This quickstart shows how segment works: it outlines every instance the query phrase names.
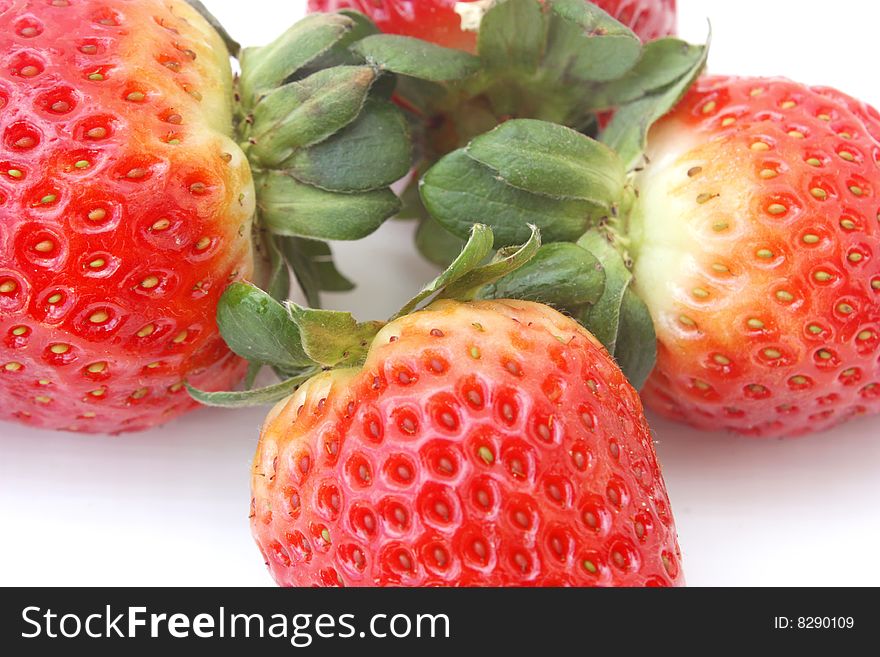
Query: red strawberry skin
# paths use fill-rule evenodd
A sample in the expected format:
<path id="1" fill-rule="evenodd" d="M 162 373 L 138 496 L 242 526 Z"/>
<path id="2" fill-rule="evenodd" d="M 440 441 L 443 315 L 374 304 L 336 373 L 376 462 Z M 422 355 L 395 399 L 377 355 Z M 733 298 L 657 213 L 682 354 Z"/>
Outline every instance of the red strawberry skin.
<path id="1" fill-rule="evenodd" d="M 214 320 L 216 303 L 228 280 L 251 275 L 250 222 L 254 204 L 251 177 L 243 155 L 231 138 L 231 75 L 223 43 L 202 18 L 183 1 L 103 2 L 12 0 L 0 3 L 0 392 L 4 400 L 0 417 L 40 427 L 111 433 L 151 427 L 195 406 L 181 385 L 184 379 L 212 389 L 231 387 L 241 375 L 243 364 L 224 347 Z"/>
<path id="2" fill-rule="evenodd" d="M 283 586 L 505 586 L 682 585 L 679 551 L 668 499 L 638 395 L 597 341 L 572 320 L 538 303 L 509 301 L 463 303 L 444 301 L 384 326 L 373 342 L 363 368 L 322 373 L 276 406 L 265 421 L 253 471 L 252 530 L 274 579 Z"/>
<path id="3" fill-rule="evenodd" d="M 472 0 L 461 2 L 454 0 L 308 0 L 309 12 L 330 12 L 342 9 L 353 9 L 368 15 L 383 32 L 416 37 L 448 47 L 476 51 L 476 36 L 474 32 L 461 30 L 461 16 L 455 11 L 456 5 L 463 5 Z M 596 0 L 594 4 L 631 28 L 645 42 L 675 33 L 676 11 L 675 0 Z"/>
<path id="4" fill-rule="evenodd" d="M 880 183 L 880 117 L 874 109 L 833 89 L 804 86 L 785 79 L 707 77 L 698 82 L 676 109 L 651 130 L 648 153 L 649 165 L 638 180 L 640 203 L 632 228 L 636 283 L 655 320 L 659 342 L 658 366 L 642 394 L 647 404 L 666 415 L 706 429 L 724 428 L 754 436 L 786 436 L 827 429 L 850 417 L 880 411 L 880 224 L 878 218 Z"/>

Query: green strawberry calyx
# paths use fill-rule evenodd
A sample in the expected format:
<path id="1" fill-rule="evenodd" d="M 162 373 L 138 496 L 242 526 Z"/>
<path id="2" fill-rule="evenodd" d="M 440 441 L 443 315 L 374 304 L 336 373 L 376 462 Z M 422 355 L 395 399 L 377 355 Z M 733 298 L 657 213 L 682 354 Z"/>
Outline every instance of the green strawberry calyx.
<path id="1" fill-rule="evenodd" d="M 279 302 L 252 284 L 240 282 L 229 285 L 219 303 L 217 317 L 222 336 L 233 351 L 252 363 L 245 390 L 230 392 L 204 392 L 188 386 L 189 393 L 202 404 L 231 407 L 270 403 L 283 399 L 313 376 L 328 369 L 356 366 L 364 362 L 373 338 L 386 323 L 381 321 L 359 322 L 348 312 L 303 307 L 291 301 Z M 605 282 L 602 270 L 589 261 L 587 252 L 581 249 L 585 260 L 570 272 L 547 266 L 555 257 L 570 263 L 575 260 L 567 251 L 580 248 L 570 244 L 554 244 L 542 250 L 539 230 L 533 226 L 523 245 L 503 247 L 492 253 L 495 246 L 492 230 L 483 224 L 472 225 L 466 245 L 450 266 L 402 307 L 392 320 L 410 314 L 438 299 L 460 300 L 539 297 L 552 298 L 564 306 L 594 302 L 601 297 Z M 261 388 L 250 388 L 259 368 L 270 366 L 282 382 Z"/>
<path id="2" fill-rule="evenodd" d="M 404 79 L 394 92 L 399 104 L 417 118 L 414 140 L 418 170 L 424 171 L 440 158 L 505 121 L 518 118 L 530 118 L 557 123 L 595 137 L 608 112 L 631 106 L 629 119 L 618 121 L 613 131 L 627 132 L 656 97 L 690 75 L 694 67 L 702 67 L 706 47 L 689 45 L 677 38 L 664 38 L 643 44 L 633 31 L 590 2 L 582 0 L 498 0 L 480 8 L 475 71 L 467 77 L 432 84 L 424 79 Z M 375 35 L 353 46 L 371 63 L 387 67 L 389 44 L 402 43 L 401 37 Z M 427 219 L 416 193 L 404 194 L 404 213 L 423 220 Z M 427 257 L 436 262 L 449 262 L 425 238 L 419 245 Z M 628 165 L 630 153 L 620 152 Z M 423 225 L 432 237 L 437 231 Z"/>
<path id="3" fill-rule="evenodd" d="M 707 49 L 671 37 L 644 44 L 626 27 L 584 0 L 501 0 L 488 7 L 480 21 L 477 56 L 403 36 L 380 34 L 367 18 L 354 12 L 309 15 L 268 46 L 237 51 L 242 73 L 237 82 L 237 133 L 252 165 L 257 191 L 258 244 L 272 264 L 266 293 L 240 283 L 231 288 L 217 316 L 231 349 L 252 361 L 249 385 L 261 365 L 271 365 L 286 383 L 265 392 L 194 394 L 207 403 L 250 403 L 264 394 L 275 399 L 321 368 L 337 366 L 364 353 L 352 342 L 341 346 L 346 359 L 336 360 L 307 351 L 297 361 L 261 349 L 278 335 L 256 341 L 252 327 L 235 334 L 232 307 L 260 311 L 298 329 L 284 340 L 302 347 L 377 331 L 329 311 L 310 311 L 268 300 L 286 299 L 292 269 L 311 306 L 318 306 L 320 290 L 345 291 L 354 286 L 334 268 L 327 240 L 360 239 L 392 215 L 410 212 L 422 218 L 417 244 L 433 261 L 449 263 L 469 236 L 463 254 L 473 249 L 475 217 L 488 224 L 501 260 L 509 247 L 532 242 L 534 224 L 545 242 L 517 270 L 481 284 L 482 295 L 542 301 L 572 315 L 600 339 L 638 389 L 656 359 L 655 333 L 645 305 L 632 290 L 626 224 L 635 196 L 631 177 L 640 164 L 648 130 L 683 94 L 705 65 Z M 389 186 L 409 172 L 414 162 L 427 173 L 398 198 Z M 598 130 L 597 112 L 615 111 L 605 128 Z M 328 324 L 322 340 L 308 338 L 322 321 Z"/>
<path id="4" fill-rule="evenodd" d="M 633 290 L 627 225 L 636 196 L 632 178 L 643 164 L 648 129 L 677 103 L 705 66 L 708 46 L 693 46 L 672 37 L 641 45 L 620 25 L 588 3 L 553 0 L 541 9 L 549 27 L 536 38 L 544 47 L 533 51 L 530 70 L 543 79 L 555 72 L 575 85 L 578 105 L 588 112 L 613 108 L 615 112 L 603 129 L 578 124 L 574 117 L 552 112 L 555 95 L 535 118 L 512 118 L 435 161 L 419 181 L 419 199 L 425 212 L 420 230 L 436 248 L 427 255 L 435 260 L 447 257 L 436 244 L 450 249 L 467 234 L 473 217 L 482 217 L 493 230 L 499 246 L 521 242 L 531 224 L 539 226 L 544 242 L 545 269 L 576 270 L 576 262 L 590 260 L 603 272 L 604 282 L 600 297 L 575 304 L 558 302 L 542 289 L 528 297 L 551 304 L 573 316 L 605 345 L 637 390 L 644 382 L 656 361 L 656 337 L 647 307 Z M 506 0 L 490 8 L 483 20 L 478 40 L 483 61 L 490 54 L 484 46 L 501 38 L 492 31 L 521 24 L 538 0 Z M 547 53 L 557 38 L 569 44 L 581 40 L 580 52 L 605 53 L 619 65 L 625 61 L 629 68 L 588 72 L 591 61 L 572 59 L 562 68 Z M 572 26 L 593 26 L 591 31 L 574 33 Z M 511 295 L 529 295 L 529 290 L 519 289 Z"/>
<path id="5" fill-rule="evenodd" d="M 387 53 L 387 67 L 371 62 L 357 50 L 361 42 L 378 36 L 378 30 L 366 17 L 356 12 L 308 15 L 267 46 L 242 49 L 198 0 L 190 2 L 220 34 L 240 68 L 235 87 L 235 133 L 251 165 L 257 196 L 255 244 L 270 268 L 260 278 L 274 298 L 287 298 L 292 270 L 310 305 L 318 306 L 320 291 L 347 291 L 354 287 L 333 265 L 328 240 L 355 240 L 365 237 L 400 210 L 401 202 L 390 186 L 408 174 L 414 162 L 409 120 L 390 98 L 402 78 L 444 83 L 471 76 L 477 63 L 471 55 L 418 42 L 401 53 Z"/>

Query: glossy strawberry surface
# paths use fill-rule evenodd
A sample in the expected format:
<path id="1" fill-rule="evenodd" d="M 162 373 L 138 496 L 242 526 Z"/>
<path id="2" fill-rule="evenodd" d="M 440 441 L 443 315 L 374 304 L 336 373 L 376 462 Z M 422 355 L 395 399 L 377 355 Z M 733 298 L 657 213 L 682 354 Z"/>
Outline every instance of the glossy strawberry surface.
<path id="1" fill-rule="evenodd" d="M 668 499 L 638 396 L 602 347 L 574 321 L 538 303 L 508 301 L 465 303 L 445 301 L 386 325 L 375 338 L 362 368 L 332 371 L 318 375 L 273 409 L 265 422 L 253 470 L 252 529 L 272 575 L 279 584 L 307 586 L 670 585 L 683 583 L 678 546 Z"/>
<path id="2" fill-rule="evenodd" d="M 217 331 L 214 317 L 217 300 L 229 280 L 251 275 L 250 221 L 253 210 L 253 189 L 248 166 L 231 133 L 231 74 L 225 47 L 213 29 L 183 1 L 1 0 L 0 5 L 0 391 L 4 399 L 0 416 L 41 427 L 100 432 L 136 430 L 160 423 L 194 406 L 182 386 L 184 379 L 212 389 L 232 386 L 242 373 L 242 362 L 228 352 Z"/>
<path id="3" fill-rule="evenodd" d="M 708 77 L 700 80 L 673 112 L 652 129 L 647 156 L 650 163 L 637 182 L 641 198 L 632 229 L 636 284 L 654 319 L 659 339 L 658 366 L 642 394 L 649 405 L 669 416 L 709 429 L 725 428 L 755 436 L 793 435 L 825 429 L 853 416 L 880 411 L 880 199 L 880 115 L 871 107 L 830 88 L 809 87 L 784 79 Z"/>
<path id="4" fill-rule="evenodd" d="M 383 32 L 411 36 L 434 42 L 444 46 L 472 51 L 476 50 L 476 36 L 474 31 L 462 29 L 462 6 L 470 4 L 473 0 L 462 2 L 455 0 L 309 0 L 308 5 L 310 11 L 328 12 L 343 9 L 354 9 L 368 15 Z M 593 3 L 634 30 L 645 41 L 651 40 L 675 33 L 676 0 L 598 0 Z"/>

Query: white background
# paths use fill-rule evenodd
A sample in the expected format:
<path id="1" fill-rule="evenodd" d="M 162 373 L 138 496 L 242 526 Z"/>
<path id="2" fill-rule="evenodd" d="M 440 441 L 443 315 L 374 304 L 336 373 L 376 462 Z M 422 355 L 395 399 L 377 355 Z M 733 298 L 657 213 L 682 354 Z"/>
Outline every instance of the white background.
<path id="1" fill-rule="evenodd" d="M 234 411 L 200 410 L 156 430 L 115 438 L 46 432 L 0 422 L 0 585 L 270 585 L 271 581 L 248 531 L 249 467 L 264 409 Z M 858 420 L 832 432 L 795 440 L 765 441 L 702 433 L 652 418 L 683 550 L 686 577 L 690 585 L 880 585 L 880 418 Z M 694 42 L 705 38 L 709 18 L 713 29 L 712 72 L 784 75 L 809 83 L 828 84 L 880 106 L 880 88 L 875 71 L 879 4 L 862 0 L 808 1 L 757 0 L 679 1 L 679 33 Z M 409 224 L 390 222 L 367 241 L 337 247 L 341 268 L 360 284 L 356 294 L 328 295 L 328 306 L 353 310 L 361 319 L 385 317 L 435 272 L 413 253 Z M 302 13 L 305 2 L 205 0 L 206 4 L 241 42 L 257 46 L 272 38 Z"/>

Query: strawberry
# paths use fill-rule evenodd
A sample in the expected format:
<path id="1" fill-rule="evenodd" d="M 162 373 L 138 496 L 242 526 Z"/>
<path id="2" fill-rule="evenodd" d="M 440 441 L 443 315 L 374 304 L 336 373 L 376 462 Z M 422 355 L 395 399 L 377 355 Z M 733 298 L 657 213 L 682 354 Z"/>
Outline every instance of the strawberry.
<path id="1" fill-rule="evenodd" d="M 279 306 L 250 285 L 232 284 L 221 302 L 221 326 L 233 349 L 265 363 L 265 354 L 283 344 L 282 361 L 301 359 L 301 374 L 276 387 L 302 386 L 277 404 L 265 420 L 253 468 L 252 529 L 272 575 L 279 584 L 331 586 L 682 585 L 679 551 L 667 495 L 638 395 L 598 341 L 573 320 L 542 304 L 508 300 L 460 301 L 468 298 L 537 255 L 535 236 L 514 255 L 475 270 L 492 244 L 478 226 L 458 261 L 391 322 L 356 325 L 346 314 Z M 208 403 L 238 402 L 249 393 L 193 393 Z M 440 298 L 422 310 L 410 312 L 419 301 L 436 292 Z M 262 402 L 266 391 L 251 391 Z M 266 336 L 264 348 L 254 337 Z"/>
<path id="2" fill-rule="evenodd" d="M 474 13 L 467 5 L 473 4 L 477 12 L 485 11 L 487 4 L 484 0 L 393 0 L 309 0 L 308 9 L 312 12 L 330 12 L 342 9 L 353 9 L 368 15 L 383 32 L 416 37 L 447 47 L 476 51 L 476 26 L 465 27 L 466 19 Z M 643 40 L 648 41 L 675 33 L 675 0 L 597 0 L 594 4 L 633 30 Z"/>
<path id="3" fill-rule="evenodd" d="M 0 391 L 6 399 L 0 417 L 43 427 L 85 431 L 114 432 L 145 429 L 195 406 L 182 388 L 185 378 L 202 387 L 227 389 L 244 374 L 244 362 L 226 349 L 215 324 L 216 304 L 228 281 L 254 276 L 252 222 L 260 228 L 259 250 L 272 258 L 277 286 L 286 296 L 287 255 L 298 277 L 313 280 L 312 288 L 342 289 L 348 285 L 326 261 L 327 245 L 307 238 L 355 239 L 374 229 L 400 205 L 387 185 L 407 170 L 410 160 L 406 127 L 398 110 L 370 90 L 381 73 L 344 49 L 374 29 L 364 21 L 340 16 L 314 17 L 295 26 L 274 45 L 242 51 L 225 38 L 242 63 L 242 77 L 235 92 L 224 35 L 182 0 L 0 2 Z M 372 148 L 363 131 L 378 130 L 385 141 L 381 171 L 366 174 L 339 169 L 340 159 L 357 168 L 357 148 Z M 337 112 L 316 126 L 333 94 L 329 103 Z"/>
<path id="4" fill-rule="evenodd" d="M 850 417 L 880 411 L 880 230 L 877 195 L 880 190 L 880 115 L 872 108 L 833 89 L 807 86 L 783 79 L 712 77 L 701 79 L 677 108 L 651 130 L 647 154 L 650 164 L 636 181 L 642 195 L 633 219 L 632 236 L 636 286 L 648 305 L 657 328 L 659 347 L 657 367 L 643 394 L 650 405 L 666 415 L 705 428 L 725 428 L 755 436 L 785 436 L 826 429 Z"/>
<path id="5" fill-rule="evenodd" d="M 221 38 L 185 3 L 70 2 L 57 0 L 45 3 L 13 2 L 0 13 L 0 48 L 5 62 L 0 78 L 3 141 L 0 145 L 0 328 L 0 389 L 6 400 L 0 418 L 15 418 L 37 426 L 89 430 L 137 430 L 167 419 L 193 406 L 181 385 L 186 375 L 206 385 L 229 386 L 242 375 L 242 362 L 227 350 L 215 329 L 214 308 L 227 281 L 250 276 L 254 270 L 249 234 L 255 199 L 249 166 L 230 135 L 231 79 Z"/>

